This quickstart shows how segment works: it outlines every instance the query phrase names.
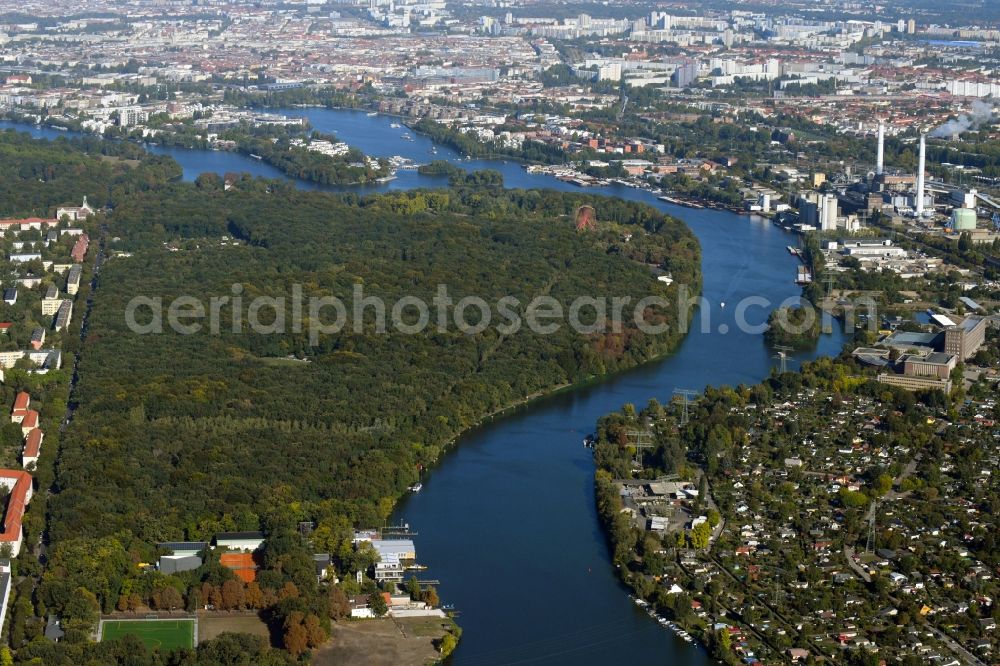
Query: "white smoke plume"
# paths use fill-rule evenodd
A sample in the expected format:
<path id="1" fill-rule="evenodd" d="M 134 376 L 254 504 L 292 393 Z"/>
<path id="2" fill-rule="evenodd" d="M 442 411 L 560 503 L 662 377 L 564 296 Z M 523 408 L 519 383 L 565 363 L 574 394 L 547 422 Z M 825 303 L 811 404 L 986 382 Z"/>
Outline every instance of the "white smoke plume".
<path id="1" fill-rule="evenodd" d="M 938 138 L 950 138 L 964 132 L 976 130 L 982 125 L 992 120 L 997 109 L 991 104 L 980 100 L 974 100 L 969 112 L 949 121 L 931 132 L 930 136 Z"/>

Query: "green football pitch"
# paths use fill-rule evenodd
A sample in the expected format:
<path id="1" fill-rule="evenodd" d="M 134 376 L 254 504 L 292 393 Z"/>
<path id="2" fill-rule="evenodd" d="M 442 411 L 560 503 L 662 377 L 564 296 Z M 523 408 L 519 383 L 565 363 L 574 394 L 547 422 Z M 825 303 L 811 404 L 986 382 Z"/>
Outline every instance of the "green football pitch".
<path id="1" fill-rule="evenodd" d="M 194 631 L 194 621 L 190 619 L 178 619 L 176 620 L 107 620 L 103 622 L 102 640 L 112 640 L 127 635 L 133 635 L 139 638 L 149 648 L 159 648 L 163 650 L 170 650 L 180 648 L 190 649 L 194 647 L 195 640 Z"/>

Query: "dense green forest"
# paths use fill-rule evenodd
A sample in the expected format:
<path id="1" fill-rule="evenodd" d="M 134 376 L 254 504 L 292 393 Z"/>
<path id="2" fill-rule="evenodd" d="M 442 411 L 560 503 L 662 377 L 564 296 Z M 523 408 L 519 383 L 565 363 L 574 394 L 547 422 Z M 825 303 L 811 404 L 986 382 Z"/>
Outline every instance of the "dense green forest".
<path id="1" fill-rule="evenodd" d="M 433 176 L 464 177 L 465 171 L 459 167 L 446 160 L 434 160 L 427 164 L 420 165 L 417 170 L 418 174 Z"/>
<path id="2" fill-rule="evenodd" d="M 361 108 L 369 99 L 374 97 L 374 91 L 369 84 L 355 92 L 342 92 L 327 88 L 305 87 L 268 91 L 254 91 L 233 87 L 227 87 L 224 92 L 224 103 L 240 107 L 263 108 L 271 108 L 297 106 L 324 106 L 328 108 Z"/>
<path id="3" fill-rule="evenodd" d="M 337 137 L 298 127 L 255 127 L 243 122 L 239 127 L 234 127 L 221 132 L 218 139 L 231 142 L 236 152 L 259 159 L 277 168 L 290 177 L 306 180 L 325 185 L 336 185 L 369 183 L 390 175 L 391 169 L 385 159 L 368 161 L 365 154 L 356 148 L 351 148 L 343 155 L 330 155 L 311 150 L 304 145 L 292 143 L 294 139 L 310 141 L 317 139 L 338 142 Z M 151 138 L 145 138 L 139 130 L 126 135 L 138 142 L 149 141 L 168 146 L 181 146 L 198 149 L 212 149 L 212 144 L 201 130 L 189 123 L 169 122 L 167 117 L 150 122 L 166 128 Z"/>
<path id="4" fill-rule="evenodd" d="M 72 203 L 77 206 L 85 194 L 92 205 L 100 206 L 113 205 L 129 196 L 134 192 L 181 176 L 181 168 L 172 159 L 149 155 L 139 146 L 128 142 L 113 142 L 94 137 L 62 138 L 52 142 L 37 142 L 28 135 L 5 129 L 0 134 L 0 217 L 38 216 L 53 217 L 55 206 Z M 134 168 L 142 159 L 142 168 Z"/>
<path id="5" fill-rule="evenodd" d="M 231 142 L 231 149 L 244 155 L 255 157 L 277 168 L 290 177 L 327 185 L 344 185 L 370 183 L 391 175 L 391 168 L 384 158 L 369 160 L 363 152 L 354 147 L 342 155 L 330 155 L 311 150 L 305 146 L 292 144 L 292 139 L 321 139 L 337 142 L 337 137 L 301 128 L 267 127 L 254 127 L 245 123 L 221 132 L 218 139 Z M 121 127 L 108 128 L 103 135 L 108 139 L 129 139 L 137 144 L 148 143 L 170 147 L 175 146 L 209 151 L 215 145 L 203 130 L 188 122 L 172 122 L 166 114 L 149 119 L 148 124 L 160 131 L 153 135 L 145 135 L 142 129 L 129 130 Z M 60 115 L 58 122 L 46 121 L 48 125 L 72 129 L 82 133 L 86 132 L 79 120 L 70 120 Z M 19 122 L 31 122 L 30 118 L 11 112 L 5 115 Z"/>
<path id="6" fill-rule="evenodd" d="M 246 155 L 258 157 L 290 176 L 326 185 L 369 183 L 389 175 L 390 171 L 388 164 L 384 159 L 370 166 L 366 161 L 366 156 L 359 150 L 352 148 L 346 155 L 335 157 L 316 152 L 306 147 L 293 145 L 285 138 L 274 139 L 264 136 L 257 136 L 247 132 L 223 133 L 223 137 L 236 141 L 238 151 Z"/>
<path id="7" fill-rule="evenodd" d="M 344 515 L 357 525 L 380 525 L 396 496 L 417 479 L 419 469 L 434 462 L 445 442 L 489 413 L 533 393 L 636 364 L 671 349 L 676 337 L 645 335 L 630 324 L 621 332 L 502 335 L 492 327 L 474 336 L 455 330 L 418 335 L 372 334 L 374 311 L 366 310 L 365 331 L 324 336 L 312 347 L 307 328 L 282 334 L 133 335 L 122 316 L 133 295 L 155 295 L 167 303 L 181 294 L 200 298 L 233 295 L 232 284 L 241 284 L 246 300 L 254 296 L 290 297 L 296 283 L 309 295 L 349 296 L 356 284 L 391 303 L 405 294 L 430 301 L 441 283 L 455 300 L 474 294 L 492 303 L 509 294 L 525 303 L 544 293 L 566 303 L 581 294 L 642 296 L 669 292 L 654 281 L 646 264 L 659 264 L 687 284 L 697 282 L 698 250 L 693 238 L 682 225 L 635 204 L 549 192 L 506 191 L 473 175 L 471 184 L 446 192 L 415 192 L 366 198 L 299 192 L 283 184 L 247 180 L 227 192 L 216 179 L 203 177 L 197 185 L 170 183 L 122 202 L 108 220 L 108 233 L 135 256 L 111 260 L 104 268 L 81 369 L 80 414 L 70 430 L 60 466 L 60 493 L 52 528 L 55 539 L 128 530 L 150 542 L 170 538 L 209 538 L 216 530 L 257 528 L 261 509 L 281 505 L 301 520 L 322 520 Z M 601 225 L 595 233 L 577 233 L 571 215 L 584 200 L 593 203 Z M 222 331 L 232 329 L 232 308 L 222 308 Z M 651 314 L 672 323 L 675 313 L 666 310 Z M 223 235 L 243 240 L 238 246 L 218 242 Z M 637 228 L 629 242 L 623 242 L 623 228 Z"/>
<path id="8" fill-rule="evenodd" d="M 450 189 L 367 196 L 297 191 L 290 183 L 243 177 L 227 185 L 212 173 L 185 184 L 174 161 L 149 155 L 130 143 L 86 139 L 45 142 L 8 132 L 0 135 L 1 215 L 51 215 L 54 206 L 86 197 L 104 210 L 88 230 L 107 258 L 100 271 L 86 336 L 66 343 L 66 351 L 80 358 L 78 383 L 69 399 L 75 417 L 43 458 L 38 473 L 39 490 L 26 518 L 26 543 L 36 543 L 45 516 L 45 561 L 30 547 L 16 561 L 23 580 L 12 600 L 12 642 L 18 662 L 79 663 L 85 660 L 124 663 L 120 644 L 85 645 L 98 612 L 135 608 L 196 607 L 208 598 L 218 607 L 259 609 L 287 644 L 306 627 L 310 644 L 324 640 L 330 623 L 342 611 L 343 600 L 316 583 L 311 551 L 333 552 L 333 567 L 342 575 L 366 568 L 350 545 L 351 527 L 381 525 L 397 499 L 462 431 L 498 410 L 563 385 L 629 367 L 672 350 L 679 340 L 676 308 L 655 303 L 638 311 L 643 321 L 669 325 L 666 334 L 642 332 L 626 308 L 621 331 L 604 325 L 579 333 L 564 324 L 551 335 L 489 327 L 475 333 L 433 326 L 418 334 L 377 330 L 378 308 L 368 307 L 339 331 L 313 335 L 307 304 L 301 328 L 294 324 L 293 295 L 350 297 L 357 287 L 391 305 L 404 295 L 432 302 L 441 284 L 455 303 L 465 296 L 481 296 L 492 308 L 503 296 L 515 297 L 519 317 L 536 296 L 549 296 L 565 309 L 576 297 L 660 297 L 672 303 L 678 283 L 701 287 L 698 243 L 684 225 L 644 205 L 582 194 L 504 189 L 500 173 L 455 174 Z M 155 561 L 159 540 L 209 539 L 220 530 L 258 530 L 267 534 L 257 586 L 236 584 L 232 573 L 213 559 L 180 577 L 143 572 L 135 563 Z M 125 323 L 128 304 L 136 296 L 161 299 L 165 316 L 175 297 L 242 297 L 243 306 L 220 307 L 220 332 L 137 334 Z M 244 639 L 221 640 L 191 653 L 143 657 L 135 651 L 133 663 L 234 663 L 217 655 L 232 653 L 250 664 L 283 659 Z M 43 417 L 56 420 L 66 404 L 67 374 L 36 379 L 12 371 L 6 397 L 22 386 L 43 400 Z M 252 315 L 249 303 L 260 296 L 289 301 L 286 332 L 256 333 L 236 323 L 257 315 L 266 325 L 275 318 L 272 306 Z M 36 640 L 48 612 L 62 615 L 68 640 L 56 646 Z M 578 232 L 576 219 L 583 204 L 592 207 L 593 228 Z M 302 520 L 316 524 L 309 541 L 296 531 Z M 653 277 L 665 269 L 677 280 L 668 288 Z M 585 307 L 580 322 L 607 324 Z"/>
<path id="9" fill-rule="evenodd" d="M 782 346 L 789 347 L 795 350 L 806 350 L 814 348 L 821 332 L 821 321 L 823 313 L 810 303 L 806 303 L 804 307 L 789 307 L 776 309 L 769 315 L 768 328 L 765 332 L 765 340 L 769 346 Z"/>

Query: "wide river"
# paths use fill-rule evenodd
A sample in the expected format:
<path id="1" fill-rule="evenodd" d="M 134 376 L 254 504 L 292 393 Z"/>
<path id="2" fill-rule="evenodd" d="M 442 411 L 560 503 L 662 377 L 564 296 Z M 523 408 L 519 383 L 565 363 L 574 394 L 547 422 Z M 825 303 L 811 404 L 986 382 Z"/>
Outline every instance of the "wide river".
<path id="1" fill-rule="evenodd" d="M 717 211 L 691 209 L 662 203 L 649 193 L 618 185 L 585 191 L 646 202 L 685 221 L 702 244 L 705 307 L 711 319 L 706 331 L 696 325 L 674 355 L 590 385 L 551 396 L 510 412 L 464 435 L 425 481 L 423 490 L 400 503 L 393 520 L 408 522 L 415 532 L 419 561 L 430 566 L 421 579 L 440 579 L 439 594 L 445 603 L 455 604 L 464 633 L 451 663 L 467 665 L 536 663 L 555 664 L 641 663 L 692 666 L 710 663 L 703 651 L 680 640 L 636 608 L 617 579 L 592 499 L 594 467 L 590 452 L 580 444 L 600 416 L 629 402 L 642 406 L 653 396 L 666 403 L 676 388 L 700 390 L 707 385 L 754 384 L 767 376 L 775 363 L 760 334 L 741 332 L 735 324 L 735 305 L 744 298 L 761 297 L 773 307 L 800 293 L 793 280 L 797 260 L 785 250 L 797 239 L 764 220 Z M 284 114 L 307 116 L 315 128 L 332 134 L 374 156 L 402 155 L 420 162 L 446 158 L 469 170 L 489 168 L 501 171 L 508 187 L 579 189 L 548 176 L 528 174 L 515 162 L 461 160 L 451 149 L 437 145 L 419 135 L 404 141 L 405 128 L 392 128 L 393 118 L 367 116 L 364 112 L 318 109 L 285 109 Z M 282 177 L 278 171 L 255 160 L 231 153 L 150 147 L 151 151 L 175 157 L 189 181 L 202 172 L 245 172 L 268 177 Z M 446 180 L 401 170 L 397 179 L 365 191 L 444 186 Z M 822 338 L 814 353 L 797 355 L 792 363 L 841 351 L 843 335 L 837 331 Z M 0 122 L 0 128 L 13 127 L 47 139 L 67 135 L 63 132 Z M 768 307 L 750 308 L 746 318 L 753 325 L 767 320 Z"/>

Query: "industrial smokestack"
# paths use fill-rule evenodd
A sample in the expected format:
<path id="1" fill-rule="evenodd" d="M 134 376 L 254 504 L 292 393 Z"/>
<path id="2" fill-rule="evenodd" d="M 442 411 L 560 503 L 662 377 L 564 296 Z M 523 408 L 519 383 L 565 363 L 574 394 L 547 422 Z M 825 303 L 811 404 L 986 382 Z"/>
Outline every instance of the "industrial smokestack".
<path id="1" fill-rule="evenodd" d="M 926 133 L 921 132 L 920 140 L 916 198 L 916 217 L 922 217 L 924 213 L 925 170 L 926 164 Z"/>
<path id="2" fill-rule="evenodd" d="M 885 128 L 885 124 L 880 121 L 878 128 L 877 162 L 876 165 L 876 175 L 883 175 L 884 171 L 884 150 Z"/>

